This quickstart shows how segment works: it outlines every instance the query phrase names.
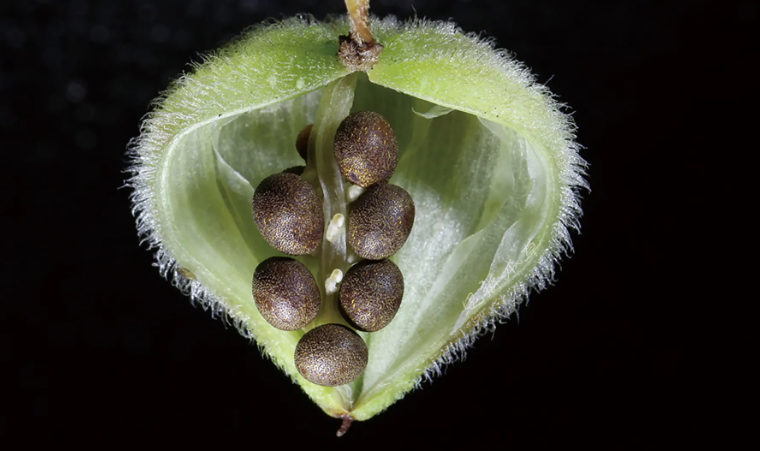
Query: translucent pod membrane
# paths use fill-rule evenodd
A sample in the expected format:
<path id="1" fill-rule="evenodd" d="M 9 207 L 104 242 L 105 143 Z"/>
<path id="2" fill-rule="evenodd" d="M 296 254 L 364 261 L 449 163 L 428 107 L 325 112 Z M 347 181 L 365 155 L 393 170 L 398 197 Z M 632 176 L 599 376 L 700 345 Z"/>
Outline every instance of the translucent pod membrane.
<path id="1" fill-rule="evenodd" d="M 162 272 L 196 300 L 216 312 L 223 312 L 245 335 L 250 337 L 328 414 L 362 420 L 376 415 L 459 355 L 477 335 L 512 314 L 531 288 L 542 289 L 554 276 L 554 263 L 570 246 L 568 227 L 575 227 L 580 213 L 575 191 L 585 184 L 570 119 L 523 67 L 475 36 L 464 35 L 452 24 L 420 21 L 404 24 L 390 19 L 373 21 L 373 33 L 385 47 L 378 63 L 369 73 L 349 74 L 336 58 L 339 35 L 349 32 L 346 22 L 319 24 L 298 19 L 254 30 L 177 82 L 143 126 L 143 135 L 132 143 L 134 200 L 140 232 L 155 249 Z M 375 333 L 358 332 L 367 344 L 368 356 L 363 375 L 347 385 L 326 388 L 307 381 L 298 372 L 294 358 L 300 337 L 323 324 L 345 324 L 338 308 L 339 277 L 331 282 L 335 291 L 327 294 L 325 283 L 337 269 L 344 275 L 359 259 L 347 246 L 345 228 L 335 227 L 328 242 L 324 237 L 313 256 L 298 257 L 314 275 L 324 300 L 318 316 L 305 329 L 284 332 L 269 325 L 257 309 L 251 293 L 251 276 L 260 262 L 278 254 L 258 232 L 250 211 L 254 189 L 265 177 L 304 163 L 293 144 L 305 125 L 314 124 L 308 137 L 307 166 L 302 176 L 319 192 L 326 224 L 339 213 L 349 220 L 348 209 L 358 193 L 343 178 L 334 159 L 333 139 L 340 122 L 351 113 L 365 110 L 379 112 L 394 129 L 400 154 L 391 183 L 411 194 L 416 211 L 413 229 L 404 245 L 391 259 L 404 275 L 403 301 L 391 323 Z"/>

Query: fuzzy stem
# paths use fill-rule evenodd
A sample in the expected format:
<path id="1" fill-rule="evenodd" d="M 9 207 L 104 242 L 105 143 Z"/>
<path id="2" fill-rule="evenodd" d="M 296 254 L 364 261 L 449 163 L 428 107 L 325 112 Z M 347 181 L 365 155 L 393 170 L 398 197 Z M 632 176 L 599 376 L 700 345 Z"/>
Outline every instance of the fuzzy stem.
<path id="1" fill-rule="evenodd" d="M 369 9 L 369 0 L 345 0 L 350 20 L 350 38 L 361 48 L 374 46 L 375 40 L 370 28 Z"/>
<path id="2" fill-rule="evenodd" d="M 369 0 L 345 0 L 350 22 L 350 29 L 349 36 L 340 36 L 340 45 L 338 53 L 339 58 L 343 65 L 353 72 L 362 71 L 369 71 L 375 66 L 384 47 L 380 43 L 376 42 L 370 27 L 369 8 Z"/>

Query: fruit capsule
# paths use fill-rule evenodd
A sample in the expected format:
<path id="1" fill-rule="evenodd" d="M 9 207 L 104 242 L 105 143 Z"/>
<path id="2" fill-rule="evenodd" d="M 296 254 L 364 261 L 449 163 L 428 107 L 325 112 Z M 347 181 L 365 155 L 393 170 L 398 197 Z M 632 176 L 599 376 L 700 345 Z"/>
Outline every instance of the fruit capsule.
<path id="1" fill-rule="evenodd" d="M 319 312 L 321 301 L 320 291 L 314 277 L 305 265 L 292 258 L 286 257 L 271 257 L 258 265 L 254 273 L 252 288 L 254 300 L 259 311 L 266 321 L 275 328 L 288 331 L 301 329 L 311 322 Z"/>
<path id="2" fill-rule="evenodd" d="M 347 272 L 342 282 L 339 293 L 341 309 L 353 325 L 366 332 L 374 332 L 382 329 L 389 324 L 396 314 L 401 304 L 404 290 L 404 283 L 403 276 L 399 268 L 392 261 L 387 260 L 375 261 L 365 260 L 351 267 Z"/>
<path id="3" fill-rule="evenodd" d="M 572 118 L 524 66 L 482 36 L 467 34 L 451 22 L 374 20 L 367 37 L 354 19 L 323 22 L 298 18 L 257 27 L 213 55 L 173 84 L 141 126 L 141 136 L 130 143 L 132 201 L 139 235 L 156 250 L 157 265 L 198 303 L 215 311 L 221 310 L 292 378 L 299 373 L 292 358 L 302 331 L 278 331 L 262 318 L 251 296 L 251 277 L 259 263 L 273 255 L 271 244 L 286 253 L 314 253 L 306 260 L 321 287 L 342 282 L 331 273 L 351 267 L 351 246 L 366 257 L 380 259 L 404 245 L 394 258 L 404 276 L 404 300 L 390 326 L 370 335 L 367 345 L 373 356 L 361 381 L 349 390 L 321 386 L 295 377 L 308 396 L 330 415 L 366 421 L 400 399 L 422 378 L 436 374 L 443 363 L 450 363 L 484 331 L 512 316 L 530 291 L 543 289 L 557 276 L 556 262 L 571 248 L 571 230 L 579 226 L 580 210 L 578 192 L 587 186 Z M 412 195 L 401 214 L 381 208 L 389 198 L 357 199 L 359 185 L 349 186 L 339 167 L 334 150 L 336 130 L 352 112 L 374 110 L 392 124 L 400 150 L 392 181 Z M 277 171 L 304 163 L 293 149 L 299 131 L 313 123 L 305 148 L 309 160 L 302 177 L 321 195 L 317 202 L 309 194 L 308 209 L 293 208 L 291 196 L 273 196 L 251 216 L 251 199 L 267 192 L 265 178 Z M 333 294 L 329 295 L 313 324 L 334 323 L 342 320 Z M 337 219 L 331 235 L 323 238 L 324 220 L 343 216 L 350 231 Z M 394 239 L 372 237 L 372 232 L 388 227 L 401 233 Z M 402 213 L 414 211 L 415 233 L 407 235 L 412 218 Z M 269 194 L 288 190 L 275 182 Z M 307 373 L 303 355 L 298 364 Z M 350 37 L 361 33 L 361 42 Z"/>
<path id="4" fill-rule="evenodd" d="M 266 241 L 273 247 L 279 251 L 290 255 L 305 255 L 314 252 L 321 242 L 324 226 L 324 216 L 321 202 L 314 188 L 307 182 L 297 175 L 287 172 L 272 175 L 264 179 L 258 186 L 254 194 L 252 204 L 254 220 L 259 231 Z"/>

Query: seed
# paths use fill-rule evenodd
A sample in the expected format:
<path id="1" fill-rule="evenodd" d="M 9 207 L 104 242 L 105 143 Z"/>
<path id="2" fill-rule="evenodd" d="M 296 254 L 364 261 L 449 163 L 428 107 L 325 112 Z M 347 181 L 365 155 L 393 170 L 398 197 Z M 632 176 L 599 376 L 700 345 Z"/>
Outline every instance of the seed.
<path id="1" fill-rule="evenodd" d="M 257 308 L 266 321 L 277 329 L 291 331 L 303 328 L 315 318 L 319 311 L 321 303 L 320 291 L 314 277 L 306 266 L 293 258 L 285 257 L 272 257 L 265 260 L 258 265 L 253 276 L 253 295 Z"/>
<path id="2" fill-rule="evenodd" d="M 387 184 L 381 184 L 371 188 L 364 193 L 350 206 L 349 212 L 347 240 L 350 246 L 360 257 L 372 260 L 379 260 L 392 256 L 404 245 L 412 229 L 415 213 L 414 203 L 410 195 L 403 189 L 395 185 Z"/>
<path id="3" fill-rule="evenodd" d="M 295 365 L 303 377 L 313 383 L 324 386 L 337 386 L 352 382 L 362 374 L 367 364 L 368 358 L 368 350 L 366 345 L 359 335 L 347 327 L 337 324 L 325 324 L 312 329 L 302 337 L 296 347 L 295 354 Z"/>
<path id="4" fill-rule="evenodd" d="M 191 271 L 185 268 L 180 267 L 176 270 L 181 276 L 189 280 L 196 281 L 197 279 L 194 273 Z"/>
<path id="5" fill-rule="evenodd" d="M 287 172 L 272 175 L 264 179 L 258 186 L 254 194 L 252 203 L 254 220 L 260 233 L 269 244 L 277 250 L 290 255 L 304 255 L 312 253 L 320 244 L 324 228 L 324 217 L 321 201 L 313 187 L 299 176 Z"/>
<path id="6" fill-rule="evenodd" d="M 311 124 L 304 127 L 299 133 L 296 139 L 296 149 L 301 157 L 307 162 L 308 146 L 309 139 L 313 124 Z"/>
<path id="7" fill-rule="evenodd" d="M 399 268 L 392 261 L 387 260 L 375 261 L 365 260 L 351 267 L 346 274 L 340 289 L 340 304 L 343 312 L 357 328 L 367 332 L 375 332 L 387 326 L 395 316 L 401 304 L 404 290 L 404 283 L 403 276 Z"/>
<path id="8" fill-rule="evenodd" d="M 294 174 L 299 176 L 302 175 L 305 169 L 305 166 L 294 166 L 288 168 L 283 171 L 285 173 L 289 173 Z"/>
<path id="9" fill-rule="evenodd" d="M 364 187 L 368 187 L 379 182 L 387 182 L 394 173 L 398 160 L 398 144 L 395 134 L 390 125 L 380 114 L 370 111 L 361 111 L 350 115 L 342 121 L 336 133 L 334 146 L 337 163 L 342 174 L 353 183 Z"/>

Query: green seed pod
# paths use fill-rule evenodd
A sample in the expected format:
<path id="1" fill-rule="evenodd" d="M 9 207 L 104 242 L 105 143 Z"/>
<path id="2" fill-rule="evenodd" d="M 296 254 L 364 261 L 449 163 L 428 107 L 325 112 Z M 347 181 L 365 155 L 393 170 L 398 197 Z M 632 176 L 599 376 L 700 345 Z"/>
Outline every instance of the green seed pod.
<path id="1" fill-rule="evenodd" d="M 387 182 L 395 171 L 398 161 L 398 142 L 396 136 L 387 120 L 379 114 L 371 111 L 361 111 L 352 114 L 342 121 L 335 136 L 334 146 L 337 163 L 343 176 L 355 184 L 366 188 L 380 182 Z"/>
<path id="2" fill-rule="evenodd" d="M 368 349 L 360 336 L 347 327 L 337 324 L 325 324 L 309 331 L 301 338 L 295 350 L 295 365 L 302 376 L 307 380 L 315 384 L 332 387 L 350 383 L 360 376 L 366 367 L 368 360 Z"/>
<path id="3" fill-rule="evenodd" d="M 324 226 L 324 215 L 320 199 L 312 186 L 300 177 L 291 173 L 284 172 L 267 177 L 259 184 L 253 196 L 252 208 L 254 220 L 259 231 L 266 241 L 278 251 L 291 255 L 305 255 L 314 252 L 321 242 Z"/>
<path id="4" fill-rule="evenodd" d="M 404 290 L 404 283 L 403 276 L 399 268 L 392 261 L 387 260 L 375 261 L 365 260 L 351 267 L 346 274 L 340 288 L 339 295 L 341 308 L 353 325 L 366 332 L 374 332 L 382 329 L 389 324 L 396 314 L 401 304 Z"/>
<path id="5" fill-rule="evenodd" d="M 266 321 L 274 327 L 281 330 L 291 331 L 301 329 L 311 322 L 319 312 L 321 301 L 320 291 L 314 277 L 306 266 L 293 258 L 285 257 L 272 257 L 258 264 L 253 276 L 253 297 L 259 311 Z"/>
<path id="6" fill-rule="evenodd" d="M 133 199 L 140 234 L 156 251 L 157 265 L 200 304 L 216 311 L 222 310 L 329 415 L 366 421 L 399 400 L 422 378 L 435 375 L 441 364 L 453 362 L 483 331 L 512 316 L 530 291 L 544 289 L 557 275 L 557 261 L 570 247 L 570 229 L 577 228 L 580 215 L 578 191 L 586 185 L 571 118 L 525 67 L 486 39 L 461 31 L 453 22 L 374 20 L 367 40 L 353 21 L 294 19 L 255 28 L 184 75 L 159 99 L 131 146 Z M 299 131 L 312 122 L 304 179 L 319 190 L 325 219 L 342 218 L 350 222 L 348 185 L 335 160 L 334 141 L 339 124 L 352 113 L 365 110 L 380 113 L 394 128 L 400 153 L 392 181 L 415 199 L 414 231 L 394 258 L 404 277 L 404 305 L 387 328 L 371 334 L 367 346 L 373 357 L 360 383 L 352 386 L 352 392 L 310 383 L 299 377 L 293 356 L 302 332 L 274 330 L 258 313 L 251 295 L 251 276 L 259 263 L 274 255 L 273 249 L 258 232 L 250 209 L 255 187 L 273 173 L 304 162 L 292 148 Z M 334 270 L 351 267 L 346 228 L 336 219 L 332 240 L 324 239 L 312 258 L 305 259 L 321 288 Z M 314 322 L 321 325 L 341 320 L 336 305 L 326 302 Z M 193 272 L 195 280 L 184 277 L 177 267 Z M 354 27 L 363 39 L 346 38 Z M 321 237 L 322 220 L 314 224 Z"/>
<path id="7" fill-rule="evenodd" d="M 296 147 L 297 151 L 304 161 L 308 161 L 307 155 L 308 153 L 308 144 L 313 124 L 311 124 L 304 127 L 299 133 L 296 139 Z"/>
<path id="8" fill-rule="evenodd" d="M 403 188 L 390 184 L 383 184 L 372 187 L 364 193 L 350 206 L 347 239 L 350 246 L 360 257 L 372 260 L 380 260 L 392 256 L 404 245 L 412 229 L 415 216 L 415 207 L 411 197 Z"/>

